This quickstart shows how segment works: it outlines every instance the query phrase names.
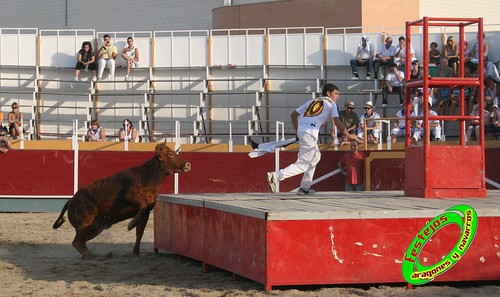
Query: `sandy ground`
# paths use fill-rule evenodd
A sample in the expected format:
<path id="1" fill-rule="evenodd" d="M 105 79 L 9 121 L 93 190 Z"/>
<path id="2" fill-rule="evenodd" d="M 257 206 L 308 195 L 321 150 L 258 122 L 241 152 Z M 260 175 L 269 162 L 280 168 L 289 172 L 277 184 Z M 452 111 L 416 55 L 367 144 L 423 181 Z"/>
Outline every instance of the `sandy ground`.
<path id="1" fill-rule="evenodd" d="M 362 287 L 348 286 L 281 288 L 265 293 L 262 285 L 249 280 L 238 278 L 234 280 L 231 273 L 216 269 L 206 273 L 202 271 L 200 262 L 178 257 L 174 255 L 160 252 L 158 255 L 153 252 L 153 224 L 150 218 L 142 243 L 141 255 L 137 257 L 131 253 L 136 232 L 126 230 L 126 222 L 115 225 L 89 243 L 89 248 L 99 255 L 109 255 L 98 260 L 83 260 L 71 245 L 74 231 L 68 221 L 58 230 L 52 230 L 52 224 L 59 214 L 53 213 L 36 214 L 32 213 L 0 213 L 0 296 L 238 296 L 412 296 L 500 296 L 500 286 L 489 284 L 470 284 L 466 286 L 430 284 L 407 291 L 404 285 Z"/>

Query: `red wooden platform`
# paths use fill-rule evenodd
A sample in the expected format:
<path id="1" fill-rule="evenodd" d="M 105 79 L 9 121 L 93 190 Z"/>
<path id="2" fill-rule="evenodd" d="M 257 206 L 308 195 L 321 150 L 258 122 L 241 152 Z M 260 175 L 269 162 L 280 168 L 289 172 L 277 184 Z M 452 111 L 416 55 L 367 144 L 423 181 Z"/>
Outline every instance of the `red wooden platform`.
<path id="1" fill-rule="evenodd" d="M 488 191 L 487 199 L 427 199 L 404 196 L 403 192 L 383 192 L 346 193 L 340 192 L 317 192 L 315 196 L 303 197 L 292 193 L 268 194 L 227 194 L 161 195 L 154 209 L 154 248 L 171 252 L 202 261 L 205 265 L 212 265 L 263 284 L 268 291 L 274 286 L 288 285 L 388 283 L 405 282 L 401 272 L 403 256 L 415 236 L 428 221 L 441 214 L 449 207 L 459 204 L 471 205 L 479 216 L 477 233 L 469 249 L 458 263 L 433 281 L 465 281 L 500 280 L 500 191 Z M 461 233 L 457 225 L 448 225 L 435 234 L 425 246 L 419 257 L 422 264 L 429 265 L 437 262 L 447 255 L 457 242 Z"/>

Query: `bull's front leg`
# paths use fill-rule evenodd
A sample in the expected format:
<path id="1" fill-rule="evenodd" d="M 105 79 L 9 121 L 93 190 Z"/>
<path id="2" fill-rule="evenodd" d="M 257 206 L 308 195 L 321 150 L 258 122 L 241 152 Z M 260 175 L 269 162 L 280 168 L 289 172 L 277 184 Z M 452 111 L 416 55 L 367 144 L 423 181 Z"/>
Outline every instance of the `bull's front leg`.
<path id="1" fill-rule="evenodd" d="M 147 205 L 143 205 L 145 206 L 141 206 L 134 218 L 130 221 L 128 225 L 128 229 L 129 231 L 132 229 L 137 226 L 137 225 L 141 220 L 143 216 L 147 214 L 148 217 L 149 215 Z"/>

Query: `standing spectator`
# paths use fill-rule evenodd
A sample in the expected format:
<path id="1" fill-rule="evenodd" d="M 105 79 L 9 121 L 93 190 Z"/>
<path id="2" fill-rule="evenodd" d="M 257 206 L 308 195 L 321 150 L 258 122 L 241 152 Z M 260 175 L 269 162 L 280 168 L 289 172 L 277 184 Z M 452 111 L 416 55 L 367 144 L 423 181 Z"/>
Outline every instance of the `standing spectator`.
<path id="1" fill-rule="evenodd" d="M 351 141 L 350 145 L 351 147 L 351 151 L 344 154 L 338 162 L 338 166 L 342 174 L 346 177 L 345 182 L 345 191 L 364 191 L 364 169 L 365 157 L 362 153 L 358 151 L 358 141 Z"/>
<path id="2" fill-rule="evenodd" d="M 405 120 L 405 105 L 403 105 L 402 109 L 401 109 L 396 113 L 396 117 L 398 117 L 398 120 L 394 121 L 393 124 L 393 128 L 391 131 L 391 139 L 392 143 L 396 143 L 397 137 L 401 137 L 405 136 L 406 121 Z M 411 111 L 410 116 L 415 116 L 415 112 Z M 410 102 L 410 107 L 413 107 L 413 102 Z"/>
<path id="3" fill-rule="evenodd" d="M 75 67 L 75 81 L 79 80 L 80 71 L 85 68 L 85 71 L 91 70 L 93 74 L 93 76 L 92 80 L 95 81 L 96 79 L 96 70 L 97 68 L 95 62 L 95 57 L 93 52 L 92 49 L 91 43 L 87 41 L 86 41 L 82 43 L 82 46 L 77 55 L 77 63 Z"/>
<path id="4" fill-rule="evenodd" d="M 383 83 L 382 91 L 383 99 L 382 103 L 382 107 L 386 107 L 388 103 L 388 94 L 398 92 L 399 96 L 399 102 L 401 106 L 403 104 L 404 92 L 404 82 L 405 76 L 403 71 L 398 70 L 397 64 L 393 63 L 390 68 L 390 72 L 387 74 L 386 79 Z"/>
<path id="5" fill-rule="evenodd" d="M 356 135 L 357 133 L 357 129 L 359 126 L 359 119 L 358 115 L 354 112 L 355 106 L 354 101 L 350 101 L 345 104 L 345 110 L 340 111 L 339 113 L 339 117 L 341 121 L 346 128 L 349 134 L 353 134 Z M 340 142 L 339 145 L 342 146 L 347 141 L 347 137 L 343 134 L 339 132 L 336 136 L 340 138 Z"/>
<path id="6" fill-rule="evenodd" d="M 129 119 L 125 119 L 123 123 L 123 127 L 120 129 L 119 134 L 119 141 L 137 142 L 139 141 L 138 136 L 137 130 Z"/>
<path id="7" fill-rule="evenodd" d="M 453 36 L 449 36 L 447 39 L 447 43 L 444 47 L 443 54 L 443 58 L 447 59 L 448 66 L 452 68 L 455 73 L 457 73 L 459 57 L 459 48 Z"/>
<path id="8" fill-rule="evenodd" d="M 0 153 L 4 153 L 3 154 L 7 153 L 9 149 L 12 149 L 12 147 L 10 143 L 6 137 L 7 135 L 6 131 L 2 130 L 0 130 Z"/>
<path id="9" fill-rule="evenodd" d="M 389 66 L 393 64 L 395 55 L 396 54 L 396 50 L 395 46 L 392 45 L 393 40 L 391 37 L 387 37 L 384 44 L 379 48 L 375 56 L 374 64 L 375 78 L 378 79 L 379 68 L 382 66 Z"/>
<path id="10" fill-rule="evenodd" d="M 441 55 L 440 51 L 438 49 L 437 51 L 438 44 L 435 42 L 431 42 L 430 44 L 429 59 L 429 63 L 431 64 L 435 64 L 433 65 L 438 66 L 440 61 Z"/>
<path id="11" fill-rule="evenodd" d="M 380 115 L 372 110 L 374 107 L 372 101 L 367 101 L 364 106 L 365 112 L 360 119 L 360 128 L 358 131 L 358 137 L 363 139 L 364 135 L 364 131 L 365 119 L 367 119 L 366 123 L 367 137 L 367 142 L 370 143 L 375 143 L 375 144 L 379 143 L 379 128 L 380 122 L 372 119 L 380 119 Z"/>
<path id="12" fill-rule="evenodd" d="M 134 45 L 134 41 L 132 37 L 128 37 L 127 42 L 128 46 L 123 49 L 121 55 L 125 62 L 127 67 L 127 72 L 125 77 L 125 81 L 129 81 L 129 76 L 132 68 L 137 68 L 139 65 L 139 51 Z"/>
<path id="13" fill-rule="evenodd" d="M 338 87 L 332 84 L 326 84 L 322 91 L 322 97 L 310 100 L 296 109 L 291 115 L 291 120 L 300 144 L 300 148 L 297 161 L 285 168 L 274 172 L 267 172 L 267 180 L 271 193 L 276 193 L 276 183 L 293 176 L 304 173 L 297 195 L 313 195 L 315 192 L 311 187 L 313 177 L 317 163 L 320 161 L 321 153 L 317 144 L 320 127 L 329 120 L 348 138 L 356 140 L 356 136 L 348 133 L 346 129 L 340 120 L 336 103 L 339 98 L 339 91 Z M 330 136 L 335 137 L 333 128 Z"/>
<path id="14" fill-rule="evenodd" d="M 449 109 L 451 104 L 452 90 L 448 88 L 440 88 L 435 91 L 436 97 L 438 101 L 438 114 L 442 115 L 449 113 Z M 449 60 L 444 56 L 441 60 L 440 65 L 435 72 L 435 77 L 455 77 L 455 72 L 449 65 Z"/>
<path id="15" fill-rule="evenodd" d="M 414 143 L 418 142 L 423 135 L 424 135 L 423 120 L 417 120 L 413 131 L 412 142 Z M 429 120 L 429 125 L 431 134 L 434 136 L 434 140 L 439 141 L 441 137 L 441 129 L 440 124 L 438 120 Z M 429 100 L 429 105 L 428 112 L 429 116 L 437 116 L 437 113 L 435 111 L 431 110 L 432 104 L 431 100 L 430 102 Z M 423 109 L 419 115 L 419 116 L 423 116 Z"/>
<path id="16" fill-rule="evenodd" d="M 22 125 L 23 119 L 23 113 L 19 111 L 19 106 L 17 102 L 13 102 L 11 106 L 12 107 L 12 111 L 8 113 L 8 121 L 10 134 L 12 138 L 12 139 L 16 140 L 21 134 L 22 136 L 23 129 Z"/>
<path id="17" fill-rule="evenodd" d="M 358 46 L 355 58 L 350 60 L 350 63 L 354 77 L 351 79 L 358 79 L 359 77 L 357 69 L 357 66 L 367 67 L 367 72 L 366 79 L 370 79 L 371 74 L 373 65 L 374 52 L 374 47 L 372 43 L 370 43 L 368 38 L 366 35 L 362 35 L 361 41 Z"/>
<path id="18" fill-rule="evenodd" d="M 114 80 L 115 70 L 115 60 L 117 56 L 117 49 L 115 45 L 111 44 L 110 38 L 111 37 L 107 34 L 103 36 L 103 43 L 100 47 L 97 53 L 98 59 L 98 80 L 101 81 L 103 73 L 105 68 L 108 68 L 110 72 L 110 76 L 111 80 Z"/>
<path id="19" fill-rule="evenodd" d="M 404 66 L 406 62 L 406 40 L 404 36 L 400 36 L 398 39 L 398 45 L 396 46 L 396 50 L 394 62 L 398 65 L 398 67 Z M 412 44 L 410 44 L 410 61 L 416 60 L 415 56 L 415 52 L 414 48 Z"/>
<path id="20" fill-rule="evenodd" d="M 104 142 L 105 138 L 105 133 L 104 128 L 102 128 L 97 120 L 92 120 L 91 123 L 91 127 L 88 129 L 86 137 L 86 141 L 91 142 Z"/>

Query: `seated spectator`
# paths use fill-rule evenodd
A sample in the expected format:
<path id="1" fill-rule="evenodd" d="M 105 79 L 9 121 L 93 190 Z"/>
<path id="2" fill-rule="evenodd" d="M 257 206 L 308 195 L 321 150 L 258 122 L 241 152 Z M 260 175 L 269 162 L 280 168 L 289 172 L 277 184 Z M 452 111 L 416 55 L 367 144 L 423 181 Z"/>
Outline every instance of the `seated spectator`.
<path id="1" fill-rule="evenodd" d="M 354 112 L 355 106 L 354 101 L 350 101 L 345 104 L 345 110 L 340 111 L 339 113 L 339 117 L 342 122 L 346 128 L 349 134 L 354 134 L 355 136 L 358 132 L 359 123 L 359 119 L 358 115 Z M 347 136 L 346 136 L 339 132 L 337 136 L 339 139 L 339 146 L 343 146 L 341 145 L 348 143 L 347 140 Z"/>
<path id="2" fill-rule="evenodd" d="M 7 133 L 8 129 L 7 127 L 3 125 L 3 112 L 0 112 L 0 132 L 5 131 L 6 131 Z"/>
<path id="3" fill-rule="evenodd" d="M 469 113 L 469 110 L 472 111 L 473 103 L 473 94 L 474 88 L 472 87 L 466 87 L 465 89 L 464 87 L 464 92 L 465 114 Z M 452 90 L 451 97 L 451 109 L 450 114 L 455 114 L 456 107 L 458 106 L 460 101 L 459 99 L 460 93 L 460 89 L 456 88 Z M 470 77 L 472 76 L 468 68 L 466 66 L 465 68 L 465 77 Z"/>
<path id="4" fill-rule="evenodd" d="M 8 139 L 7 138 L 7 132 L 3 130 L 1 130 L 0 133 L 0 153 L 4 153 L 3 154 L 7 153 L 9 149 L 12 149 L 12 147 Z"/>
<path id="5" fill-rule="evenodd" d="M 110 38 L 111 37 L 107 34 L 103 36 L 103 43 L 100 47 L 97 53 L 98 61 L 98 80 L 101 81 L 103 73 L 105 68 L 108 68 L 110 72 L 110 79 L 114 81 L 115 71 L 115 60 L 117 56 L 117 49 L 115 45 L 111 44 Z"/>
<path id="6" fill-rule="evenodd" d="M 438 101 L 438 113 L 441 115 L 448 114 L 451 103 L 451 89 L 445 88 L 441 88 L 436 90 L 435 94 Z M 450 61 L 444 56 L 441 60 L 440 65 L 435 72 L 435 77 L 455 77 L 455 72 L 452 68 L 448 66 Z"/>
<path id="7" fill-rule="evenodd" d="M 488 56 L 484 56 L 484 64 L 483 62 L 484 70 L 484 77 L 487 78 L 491 78 L 496 84 L 500 84 L 500 79 L 499 72 L 495 64 L 489 61 Z"/>
<path id="8" fill-rule="evenodd" d="M 21 134 L 22 136 L 23 129 L 22 125 L 23 119 L 23 113 L 19 111 L 19 108 L 18 103 L 14 102 L 11 107 L 12 107 L 12 111 L 8 113 L 8 122 L 10 134 L 12 138 L 12 139 L 16 140 Z"/>
<path id="9" fill-rule="evenodd" d="M 474 133 L 476 140 L 478 139 L 479 131 L 479 127 L 480 121 L 478 120 L 475 120 L 471 121 L 466 133 L 466 141 L 472 141 L 472 134 L 474 131 Z M 478 104 L 475 104 L 471 113 L 470 112 L 470 116 L 475 116 L 479 115 L 479 111 Z M 488 126 L 487 122 L 489 113 L 487 110 L 484 110 L 483 113 L 485 124 L 485 130 Z"/>
<path id="10" fill-rule="evenodd" d="M 485 132 L 488 140 L 489 139 L 493 139 L 494 137 L 493 138 L 494 134 L 496 136 L 500 134 L 500 110 L 496 110 L 495 114 L 494 112 L 494 117 L 491 118 L 491 123 L 487 126 L 485 128 Z"/>
<path id="11" fill-rule="evenodd" d="M 380 124 L 379 121 L 369 120 L 372 119 L 380 119 L 380 115 L 372 110 L 374 107 L 372 101 L 367 101 L 364 106 L 365 112 L 360 119 L 360 127 L 358 131 L 358 137 L 363 139 L 364 135 L 364 127 L 365 119 L 367 119 L 366 123 L 367 137 L 367 142 L 370 143 L 375 143 L 375 144 L 379 143 L 379 132 L 380 132 L 379 128 Z"/>
<path id="12" fill-rule="evenodd" d="M 405 118 L 405 105 L 403 105 L 402 109 L 401 109 L 396 113 L 396 117 L 398 117 L 398 120 L 394 121 L 393 124 L 393 128 L 391 131 L 391 140 L 394 144 L 395 143 L 397 139 L 397 137 L 404 137 L 405 135 L 405 129 L 406 125 Z M 415 112 L 411 111 L 410 116 L 415 116 Z M 413 107 L 413 102 L 411 102 L 409 106 Z"/>
<path id="13" fill-rule="evenodd" d="M 429 64 L 434 64 L 432 65 L 438 66 L 441 58 L 441 53 L 438 49 L 437 51 L 438 44 L 436 42 L 432 42 L 430 43 L 429 60 Z"/>
<path id="14" fill-rule="evenodd" d="M 423 88 L 417 88 L 416 93 L 416 95 L 413 99 L 413 111 L 415 115 L 419 114 L 419 110 L 422 110 L 423 96 Z M 437 103 L 437 100 L 434 95 L 434 89 L 429 87 L 428 92 L 428 99 L 430 103 L 431 101 L 433 105 Z"/>
<path id="15" fill-rule="evenodd" d="M 478 32 L 476 39 L 476 40 L 468 54 L 469 58 L 467 63 L 465 64 L 471 71 L 471 73 L 474 73 L 477 69 L 478 62 L 479 56 L 479 34 Z M 488 55 L 489 50 L 489 46 L 486 39 L 485 38 L 484 31 L 483 33 L 483 52 L 485 57 L 489 56 Z"/>
<path id="16" fill-rule="evenodd" d="M 104 129 L 100 126 L 98 121 L 96 120 L 92 120 L 91 123 L 91 127 L 88 129 L 86 137 L 86 141 L 91 142 L 104 142 L 106 137 Z"/>
<path id="17" fill-rule="evenodd" d="M 343 155 L 338 162 L 338 166 L 341 172 L 345 177 L 345 191 L 364 191 L 364 169 L 365 157 L 358 149 L 358 142 L 354 140 L 350 142 L 351 151 Z"/>
<path id="18" fill-rule="evenodd" d="M 123 123 L 123 127 L 120 129 L 119 134 L 119 141 L 137 142 L 139 141 L 137 129 L 133 126 L 132 122 L 128 119 L 125 119 Z"/>
<path id="19" fill-rule="evenodd" d="M 458 73 L 459 50 L 459 48 L 453 36 L 449 36 L 447 39 L 447 43 L 444 47 L 443 54 L 445 55 L 442 57 L 447 59 L 448 66 L 452 68 L 454 72 L 454 73 Z"/>
<path id="20" fill-rule="evenodd" d="M 128 46 L 123 49 L 121 55 L 124 60 L 126 64 L 127 70 L 125 78 L 125 82 L 129 80 L 129 76 L 132 68 L 136 68 L 139 67 L 139 50 L 135 47 L 134 46 L 134 41 L 132 37 L 128 37 L 127 42 Z"/>
<path id="21" fill-rule="evenodd" d="M 396 47 L 396 51 L 394 61 L 398 66 L 399 67 L 405 66 L 406 60 L 406 40 L 404 36 L 400 36 L 398 39 L 398 44 Z M 412 44 L 410 44 L 410 61 L 416 60 L 415 56 L 415 52 L 414 48 Z"/>
<path id="22" fill-rule="evenodd" d="M 378 79 L 379 68 L 382 66 L 388 66 L 393 65 L 396 52 L 396 48 L 392 44 L 393 40 L 391 37 L 387 37 L 384 44 L 379 48 L 375 55 L 374 64 L 374 66 L 375 78 Z M 381 75 L 384 77 L 385 75 L 386 74 Z"/>
<path id="23" fill-rule="evenodd" d="M 403 71 L 398 70 L 397 64 L 393 63 L 390 68 L 390 72 L 387 75 L 384 82 L 383 81 L 382 94 L 383 96 L 382 107 L 386 107 L 388 103 L 387 99 L 389 93 L 399 93 L 399 100 L 400 106 L 403 102 L 404 94 L 404 82 L 405 76 Z"/>
<path id="24" fill-rule="evenodd" d="M 418 142 L 425 133 L 424 132 L 423 124 L 423 120 L 417 120 L 415 124 L 415 126 L 412 133 L 412 142 L 414 143 Z M 440 141 L 441 137 L 441 129 L 440 124 L 438 120 L 429 120 L 429 126 L 431 134 L 436 141 Z M 432 104 L 433 103 L 429 101 L 428 115 L 431 116 L 437 116 L 437 113 L 435 111 L 431 110 Z M 423 116 L 423 110 L 419 115 L 419 116 Z M 431 139 L 432 141 L 432 136 Z"/>
<path id="25" fill-rule="evenodd" d="M 370 79 L 371 74 L 373 65 L 374 52 L 374 47 L 372 43 L 370 43 L 368 37 L 365 35 L 363 35 L 360 43 L 358 46 L 355 58 L 350 60 L 350 64 L 352 69 L 353 76 L 352 79 L 358 79 L 359 77 L 357 69 L 357 66 L 367 67 L 366 79 Z"/>
<path id="26" fill-rule="evenodd" d="M 75 67 L 75 81 L 79 80 L 80 71 L 85 68 L 85 71 L 91 70 L 93 74 L 93 76 L 92 80 L 96 81 L 96 75 L 97 71 L 96 70 L 97 68 L 95 62 L 95 57 L 93 52 L 92 49 L 91 43 L 87 41 L 86 41 L 82 43 L 82 47 L 79 51 L 77 57 L 77 63 Z"/>

